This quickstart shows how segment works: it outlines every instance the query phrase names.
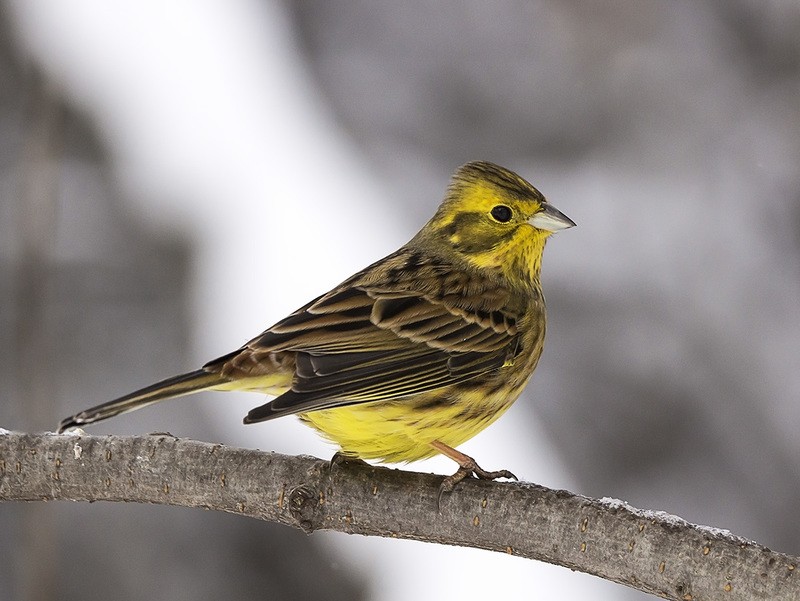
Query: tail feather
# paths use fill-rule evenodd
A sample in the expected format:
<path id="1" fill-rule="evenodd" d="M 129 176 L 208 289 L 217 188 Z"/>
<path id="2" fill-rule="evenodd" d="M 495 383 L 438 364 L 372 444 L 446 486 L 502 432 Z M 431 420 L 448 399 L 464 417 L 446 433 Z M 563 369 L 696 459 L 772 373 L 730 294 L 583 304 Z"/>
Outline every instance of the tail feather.
<path id="1" fill-rule="evenodd" d="M 218 373 L 212 373 L 202 369 L 172 377 L 141 389 L 129 394 L 78 413 L 61 421 L 56 432 L 61 433 L 68 429 L 100 421 L 147 406 L 165 399 L 172 398 L 204 390 L 226 382 L 229 380 Z"/>

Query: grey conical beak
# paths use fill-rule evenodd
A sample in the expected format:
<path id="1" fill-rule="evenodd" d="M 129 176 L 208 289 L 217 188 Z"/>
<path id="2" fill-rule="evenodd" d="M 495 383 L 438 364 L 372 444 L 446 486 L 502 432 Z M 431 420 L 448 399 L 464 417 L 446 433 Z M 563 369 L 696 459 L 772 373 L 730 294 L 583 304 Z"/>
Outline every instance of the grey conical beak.
<path id="1" fill-rule="evenodd" d="M 555 232 L 575 226 L 575 222 L 548 203 L 543 203 L 540 211 L 533 216 L 528 222 L 538 229 L 551 232 Z"/>

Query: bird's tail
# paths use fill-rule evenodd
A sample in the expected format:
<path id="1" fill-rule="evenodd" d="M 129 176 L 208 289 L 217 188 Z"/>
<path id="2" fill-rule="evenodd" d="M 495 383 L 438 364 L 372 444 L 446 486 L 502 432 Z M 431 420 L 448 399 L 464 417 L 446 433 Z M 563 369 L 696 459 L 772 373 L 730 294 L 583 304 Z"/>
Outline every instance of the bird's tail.
<path id="1" fill-rule="evenodd" d="M 229 380 L 218 373 L 209 372 L 203 369 L 194 371 L 166 379 L 119 398 L 80 412 L 61 421 L 57 431 L 61 433 L 68 429 L 100 421 L 150 405 L 159 401 L 200 391 L 225 383 Z"/>

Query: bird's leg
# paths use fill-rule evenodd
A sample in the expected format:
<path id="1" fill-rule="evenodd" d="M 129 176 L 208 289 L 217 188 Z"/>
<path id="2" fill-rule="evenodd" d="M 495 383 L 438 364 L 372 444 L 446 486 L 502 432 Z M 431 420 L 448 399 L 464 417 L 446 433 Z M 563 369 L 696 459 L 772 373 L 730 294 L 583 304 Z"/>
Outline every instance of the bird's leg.
<path id="1" fill-rule="evenodd" d="M 499 478 L 507 478 L 517 480 L 516 476 L 508 470 L 488 471 L 481 468 L 473 458 L 437 440 L 430 443 L 436 450 L 454 461 L 459 465 L 459 469 L 451 476 L 445 477 L 440 487 L 440 500 L 443 493 L 452 491 L 456 485 L 464 479 L 473 475 L 480 479 L 489 480 L 493 480 Z"/>

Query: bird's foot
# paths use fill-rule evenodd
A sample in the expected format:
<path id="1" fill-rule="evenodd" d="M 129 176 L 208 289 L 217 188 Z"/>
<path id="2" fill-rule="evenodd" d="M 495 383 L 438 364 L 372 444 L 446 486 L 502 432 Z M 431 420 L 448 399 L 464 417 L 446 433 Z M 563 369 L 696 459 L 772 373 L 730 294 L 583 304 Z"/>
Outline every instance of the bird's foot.
<path id="1" fill-rule="evenodd" d="M 350 455 L 340 451 L 337 451 L 333 456 L 330 461 L 330 470 L 337 466 L 341 466 L 349 464 L 356 464 L 369 465 L 369 464 L 356 456 Z"/>
<path id="2" fill-rule="evenodd" d="M 507 470 L 488 471 L 481 468 L 473 458 L 437 440 L 432 442 L 431 445 L 443 454 L 458 463 L 459 469 L 453 474 L 444 478 L 440 486 L 438 501 L 439 506 L 443 495 L 443 494 L 451 492 L 460 481 L 473 476 L 479 479 L 486 480 L 494 480 L 500 478 L 504 478 L 516 480 L 516 476 L 511 472 Z"/>

